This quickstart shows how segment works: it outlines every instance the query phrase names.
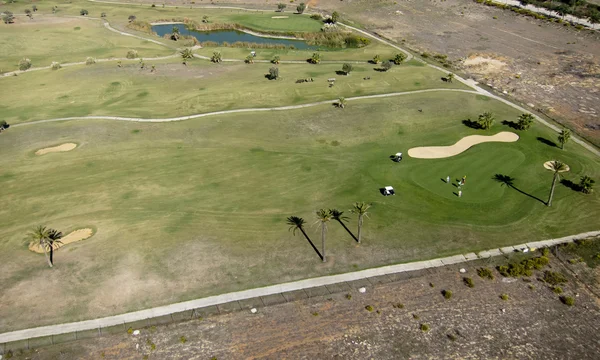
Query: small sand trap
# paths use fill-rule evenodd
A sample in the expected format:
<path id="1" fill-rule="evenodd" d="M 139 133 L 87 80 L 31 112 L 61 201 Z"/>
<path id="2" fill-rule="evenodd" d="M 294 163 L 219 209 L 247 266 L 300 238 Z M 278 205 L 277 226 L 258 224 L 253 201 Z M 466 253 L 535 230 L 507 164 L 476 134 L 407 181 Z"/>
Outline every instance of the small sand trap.
<path id="1" fill-rule="evenodd" d="M 419 147 L 408 149 L 408 155 L 413 158 L 430 159 L 445 158 L 457 155 L 465 151 L 471 147 L 478 144 L 488 142 L 515 142 L 520 138 L 517 134 L 510 132 L 501 132 L 492 136 L 474 135 L 468 136 L 463 138 L 453 145 L 449 146 L 441 146 Z"/>
<path id="2" fill-rule="evenodd" d="M 77 144 L 73 143 L 66 143 L 53 147 L 45 148 L 37 150 L 35 153 L 37 155 L 43 155 L 48 153 L 61 152 L 71 151 L 77 147 Z"/>
<path id="3" fill-rule="evenodd" d="M 551 170 L 551 163 L 555 160 L 550 160 L 552 161 L 548 161 L 543 164 L 544 168 Z M 558 172 L 566 172 L 570 171 L 570 170 L 569 166 L 565 164 L 566 169 Z"/>
<path id="4" fill-rule="evenodd" d="M 72 232 L 60 239 L 61 243 L 55 245 L 55 250 L 68 244 L 71 243 L 87 239 L 93 235 L 92 229 L 86 228 L 83 229 L 79 229 Z M 29 246 L 29 250 L 38 253 L 44 253 L 44 249 L 43 249 L 36 243 L 31 243 Z"/>
<path id="5" fill-rule="evenodd" d="M 465 66 L 471 68 L 486 72 L 498 72 L 503 70 L 507 65 L 506 63 L 500 60 L 489 57 L 479 56 L 472 56 L 465 60 L 464 63 Z"/>
<path id="6" fill-rule="evenodd" d="M 272 19 L 284 19 L 289 18 L 289 16 L 273 16 Z"/>

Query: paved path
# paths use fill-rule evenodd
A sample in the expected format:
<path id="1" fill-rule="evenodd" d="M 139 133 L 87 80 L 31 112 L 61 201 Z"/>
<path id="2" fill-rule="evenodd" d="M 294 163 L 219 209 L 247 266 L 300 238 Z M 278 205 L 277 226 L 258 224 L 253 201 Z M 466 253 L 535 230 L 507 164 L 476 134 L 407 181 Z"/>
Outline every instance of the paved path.
<path id="1" fill-rule="evenodd" d="M 120 121 L 143 122 L 150 122 L 155 123 L 181 121 L 210 116 L 228 114 L 250 112 L 279 111 L 299 109 L 317 106 L 319 105 L 330 104 L 337 101 L 336 99 L 322 101 L 299 105 L 265 108 L 252 108 L 229 110 L 219 111 L 197 114 L 168 118 L 140 118 L 109 116 L 88 116 L 70 117 L 49 119 L 34 121 L 11 125 L 11 128 L 52 122 L 82 120 L 111 120 Z M 427 89 L 421 90 L 370 95 L 346 98 L 347 101 L 351 101 L 369 99 L 390 97 L 423 93 L 444 91 L 451 92 L 460 92 L 465 93 L 478 94 L 478 91 L 458 89 Z"/>
<path id="2" fill-rule="evenodd" d="M 22 340 L 53 335 L 97 329 L 173 314 L 185 311 L 237 301 L 321 286 L 364 279 L 379 276 L 462 263 L 473 260 L 506 254 L 527 248 L 531 249 L 551 246 L 576 240 L 600 235 L 600 231 L 592 231 L 585 233 L 559 238 L 482 251 L 477 254 L 471 253 L 429 260 L 387 266 L 342 274 L 302 280 L 202 298 L 134 312 L 85 321 L 39 327 L 0 334 L 0 344 Z"/>

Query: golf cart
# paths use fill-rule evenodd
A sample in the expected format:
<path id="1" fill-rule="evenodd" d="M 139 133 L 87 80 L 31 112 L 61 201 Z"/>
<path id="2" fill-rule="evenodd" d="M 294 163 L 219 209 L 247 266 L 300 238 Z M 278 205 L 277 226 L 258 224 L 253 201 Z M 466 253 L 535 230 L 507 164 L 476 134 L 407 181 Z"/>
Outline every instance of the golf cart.
<path id="1" fill-rule="evenodd" d="M 395 194 L 395 192 L 392 186 L 385 186 L 385 187 L 380 189 L 381 194 L 384 196 L 396 195 Z"/>
<path id="2" fill-rule="evenodd" d="M 392 160 L 396 162 L 400 162 L 402 159 L 402 154 L 403 153 L 399 152 L 394 155 L 393 154 Z"/>

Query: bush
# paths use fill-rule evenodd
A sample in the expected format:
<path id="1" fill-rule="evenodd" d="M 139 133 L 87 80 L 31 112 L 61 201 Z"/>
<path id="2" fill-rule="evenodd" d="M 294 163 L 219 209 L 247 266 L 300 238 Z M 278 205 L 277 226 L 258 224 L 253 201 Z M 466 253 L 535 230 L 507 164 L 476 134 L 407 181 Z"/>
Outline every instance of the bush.
<path id="1" fill-rule="evenodd" d="M 396 54 L 393 60 L 394 64 L 399 65 L 406 59 L 406 55 L 402 53 L 397 53 L 399 54 Z"/>
<path id="2" fill-rule="evenodd" d="M 508 294 L 501 294 L 500 297 L 502 300 L 507 301 L 509 298 Z"/>
<path id="3" fill-rule="evenodd" d="M 129 50 L 126 55 L 126 58 L 129 59 L 134 59 L 138 57 L 138 53 L 137 50 Z"/>
<path id="4" fill-rule="evenodd" d="M 3 14 L 2 19 L 5 24 L 9 24 L 13 22 L 14 20 L 14 16 L 12 12 L 8 11 L 4 11 L 4 16 Z"/>
<path id="5" fill-rule="evenodd" d="M 478 268 L 477 271 L 478 276 L 482 278 L 486 278 L 492 280 L 494 279 L 494 276 L 492 270 L 488 268 Z"/>
<path id="6" fill-rule="evenodd" d="M 346 294 L 346 298 L 349 300 L 353 299 L 352 298 L 352 295 L 350 294 Z"/>
<path id="7" fill-rule="evenodd" d="M 445 299 L 451 299 L 453 294 L 452 295 L 452 291 L 448 290 L 443 290 L 442 293 Z"/>
<path id="8" fill-rule="evenodd" d="M 131 335 L 133 332 L 134 331 L 133 328 L 129 327 L 127 330 L 127 333 Z"/>
<path id="9" fill-rule="evenodd" d="M 373 64 L 377 64 L 381 63 L 381 56 L 377 54 L 373 57 L 372 62 Z"/>
<path id="10" fill-rule="evenodd" d="M 569 306 L 573 306 L 575 302 L 574 298 L 567 296 L 561 296 L 560 299 L 562 303 Z"/>
<path id="11" fill-rule="evenodd" d="M 96 59 L 92 57 L 87 57 L 86 60 L 85 64 L 87 65 L 91 65 L 96 63 Z"/>
<path id="12" fill-rule="evenodd" d="M 25 71 L 31 68 L 32 64 L 30 59 L 26 58 L 24 58 L 19 61 L 18 66 L 19 70 L 24 71 Z"/>
<path id="13" fill-rule="evenodd" d="M 541 250 L 542 256 L 547 257 L 550 253 L 550 252 L 549 248 L 545 247 L 547 248 L 542 248 Z"/>
<path id="14" fill-rule="evenodd" d="M 276 55 L 272 58 L 271 63 L 275 64 L 279 64 L 280 62 L 280 56 L 278 55 Z"/>
<path id="15" fill-rule="evenodd" d="M 563 293 L 563 292 L 562 288 L 558 286 L 554 286 L 552 289 L 553 292 L 557 294 L 559 294 Z"/>
<path id="16" fill-rule="evenodd" d="M 421 324 L 420 329 L 424 332 L 428 332 L 430 330 L 430 326 L 427 324 Z"/>
<path id="17" fill-rule="evenodd" d="M 370 44 L 371 40 L 370 39 L 353 34 L 348 34 L 344 39 L 344 43 L 346 47 L 353 48 L 361 48 Z"/>
<path id="18" fill-rule="evenodd" d="M 321 57 L 319 53 L 317 52 L 315 52 L 308 60 L 309 63 L 314 64 L 319 64 L 321 60 Z"/>
<path id="19" fill-rule="evenodd" d="M 471 288 L 473 288 L 475 285 L 472 279 L 468 277 L 464 277 L 466 278 L 463 278 L 463 280 L 465 284 L 466 285 Z"/>
<path id="20" fill-rule="evenodd" d="M 306 5 L 304 3 L 300 3 L 296 8 L 296 10 L 298 14 L 302 14 L 305 10 L 306 9 Z"/>
<path id="21" fill-rule="evenodd" d="M 503 276 L 507 277 L 532 276 L 532 270 L 540 270 L 544 268 L 549 263 L 549 259 L 543 255 L 539 257 L 530 259 L 526 259 L 518 263 L 511 263 L 507 266 L 499 266 L 498 270 Z"/>
<path id="22" fill-rule="evenodd" d="M 395 308 L 403 309 L 404 308 L 404 304 L 400 303 L 396 304 L 391 305 Z"/>
<path id="23" fill-rule="evenodd" d="M 553 272 L 548 270 L 544 272 L 543 281 L 551 285 L 556 286 L 560 284 L 567 283 L 568 281 L 563 274 L 562 274 L 558 272 Z"/>
<path id="24" fill-rule="evenodd" d="M 52 62 L 51 65 L 51 69 L 53 70 L 57 70 L 61 68 L 62 66 L 61 67 L 60 63 L 56 62 Z"/>
<path id="25" fill-rule="evenodd" d="M 89 13 L 87 10 L 83 9 L 81 10 L 80 11 L 80 15 L 83 16 L 87 16 Z"/>
<path id="26" fill-rule="evenodd" d="M 105 18 L 106 17 L 106 13 L 104 12 L 101 13 L 101 18 Z"/>
<path id="27" fill-rule="evenodd" d="M 214 63 L 220 63 L 222 61 L 222 57 L 220 52 L 219 51 L 215 51 L 211 57 L 211 61 Z"/>
<path id="28" fill-rule="evenodd" d="M 353 68 L 352 64 L 348 63 L 344 63 L 342 67 L 342 71 L 347 75 L 353 70 Z"/>
<path id="29" fill-rule="evenodd" d="M 370 305 L 366 305 L 368 306 L 365 306 L 365 309 L 370 312 L 371 312 L 375 309 Z"/>
<path id="30" fill-rule="evenodd" d="M 272 67 L 269 69 L 269 73 L 268 76 L 269 80 L 275 80 L 279 78 L 279 69 L 276 67 Z"/>
<path id="31" fill-rule="evenodd" d="M 130 23 L 136 20 L 136 16 L 134 15 L 130 15 L 128 18 L 128 20 Z"/>
<path id="32" fill-rule="evenodd" d="M 323 20 L 323 16 L 320 14 L 312 14 L 310 17 L 311 19 L 321 21 Z"/>
<path id="33" fill-rule="evenodd" d="M 185 336 L 181 336 L 180 338 L 180 342 L 183 344 L 185 344 L 187 342 L 187 338 Z"/>
<path id="34" fill-rule="evenodd" d="M 391 61 L 386 61 L 381 65 L 381 69 L 385 72 L 386 72 L 392 68 L 393 64 Z"/>

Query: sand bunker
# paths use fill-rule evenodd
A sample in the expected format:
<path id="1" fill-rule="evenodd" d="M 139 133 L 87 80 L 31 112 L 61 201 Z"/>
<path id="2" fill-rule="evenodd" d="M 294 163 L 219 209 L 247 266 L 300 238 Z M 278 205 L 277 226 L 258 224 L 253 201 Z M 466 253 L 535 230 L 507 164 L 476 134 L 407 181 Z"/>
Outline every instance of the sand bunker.
<path id="1" fill-rule="evenodd" d="M 289 16 L 273 16 L 272 19 L 284 19 L 289 18 Z"/>
<path id="2" fill-rule="evenodd" d="M 445 158 L 457 155 L 465 151 L 471 147 L 478 144 L 488 142 L 515 142 L 520 138 L 517 134 L 510 132 L 501 132 L 492 136 L 474 135 L 468 136 L 463 138 L 453 145 L 449 146 L 441 146 L 419 147 L 408 149 L 408 156 L 415 158 L 428 159 Z"/>
<path id="3" fill-rule="evenodd" d="M 87 239 L 93 235 L 92 229 L 86 228 L 82 229 L 79 229 L 72 232 L 60 239 L 61 243 L 54 246 L 55 250 L 68 244 L 71 243 Z M 39 246 L 39 243 L 36 244 L 32 243 L 29 246 L 29 250 L 38 253 L 44 253 L 44 249 Z"/>
<path id="4" fill-rule="evenodd" d="M 548 161 L 543 164 L 544 168 L 549 169 L 547 170 L 552 170 L 551 168 L 551 164 L 554 160 L 550 161 Z M 565 172 L 570 171 L 570 170 L 569 166 L 565 164 L 565 169 L 558 172 Z"/>
<path id="5" fill-rule="evenodd" d="M 35 154 L 38 155 L 43 155 L 48 153 L 59 152 L 63 152 L 70 151 L 76 148 L 78 144 L 72 143 L 66 143 L 54 147 L 44 148 L 36 151 Z"/>
<path id="6" fill-rule="evenodd" d="M 470 68 L 485 72 L 499 72 L 503 70 L 507 65 L 506 63 L 500 60 L 489 57 L 479 56 L 472 56 L 465 60 L 464 63 L 465 66 Z"/>

